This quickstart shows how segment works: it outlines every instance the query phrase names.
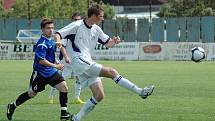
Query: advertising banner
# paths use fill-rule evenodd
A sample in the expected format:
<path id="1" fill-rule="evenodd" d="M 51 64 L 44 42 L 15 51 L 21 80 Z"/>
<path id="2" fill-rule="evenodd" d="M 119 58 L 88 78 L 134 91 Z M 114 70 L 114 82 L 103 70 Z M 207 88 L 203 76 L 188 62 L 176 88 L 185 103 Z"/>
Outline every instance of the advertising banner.
<path id="1" fill-rule="evenodd" d="M 214 61 L 215 59 L 215 43 L 208 43 L 186 42 L 165 42 L 161 43 L 157 42 L 123 42 L 117 45 L 116 45 L 112 48 L 108 48 L 101 44 L 97 44 L 93 52 L 92 53 L 92 58 L 95 60 L 169 60 L 167 61 L 176 60 L 191 60 L 191 49 L 194 47 L 200 47 L 204 48 L 206 55 L 206 60 Z M 23 44 L 25 43 L 0 43 L 0 60 L 32 60 L 34 57 L 33 47 L 34 45 L 29 43 Z M 59 49 L 57 49 L 56 57 L 58 57 L 59 51 Z"/>
<path id="2" fill-rule="evenodd" d="M 92 58 L 96 60 L 138 60 L 139 52 L 139 43 L 135 42 L 125 42 L 118 44 L 111 48 L 107 48 L 103 45 L 101 44 L 97 44 L 93 53 L 92 54 Z"/>
<path id="3" fill-rule="evenodd" d="M 210 44 L 211 46 L 211 50 L 213 50 L 213 46 L 209 43 L 204 43 L 186 42 L 167 42 L 161 43 L 157 42 L 152 43 L 148 42 L 142 42 L 141 44 L 140 42 L 139 59 L 140 60 L 191 60 L 191 51 L 193 47 L 201 47 L 205 49 L 206 53 L 210 53 L 210 51 L 208 51 L 209 47 Z M 215 57 L 214 53 L 209 56 L 213 56 L 212 55 Z M 207 59 L 210 59 L 210 57 L 207 57 Z"/>

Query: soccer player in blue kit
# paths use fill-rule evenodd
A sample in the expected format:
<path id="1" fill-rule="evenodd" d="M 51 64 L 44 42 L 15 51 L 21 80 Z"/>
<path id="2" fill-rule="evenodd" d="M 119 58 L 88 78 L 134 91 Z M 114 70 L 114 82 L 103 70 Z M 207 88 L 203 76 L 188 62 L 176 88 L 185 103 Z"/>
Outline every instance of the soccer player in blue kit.
<path id="1" fill-rule="evenodd" d="M 64 66 L 63 64 L 58 63 L 55 59 L 55 50 L 56 48 L 54 40 L 52 38 L 53 33 L 54 29 L 54 21 L 50 19 L 43 19 L 40 24 L 42 32 L 40 39 L 39 39 L 34 47 L 35 55 L 33 66 L 33 70 L 32 75 L 30 81 L 29 90 L 23 93 L 13 102 L 7 105 L 7 116 L 8 120 L 12 120 L 13 112 L 14 114 L 15 109 L 28 100 L 36 96 L 38 92 L 42 92 L 45 88 L 45 87 L 48 83 L 51 86 L 56 88 L 60 93 L 59 98 L 61 109 L 61 115 L 60 117 L 61 121 L 65 121 L 70 119 L 70 115 L 67 111 L 67 95 L 68 89 L 67 84 L 64 79 L 58 72 L 57 70 L 63 70 Z"/>

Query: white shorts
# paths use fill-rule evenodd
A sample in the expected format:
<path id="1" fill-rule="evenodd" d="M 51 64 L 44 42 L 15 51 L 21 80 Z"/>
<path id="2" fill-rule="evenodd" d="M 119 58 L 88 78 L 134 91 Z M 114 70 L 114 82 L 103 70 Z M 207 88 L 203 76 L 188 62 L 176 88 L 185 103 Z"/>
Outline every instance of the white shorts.
<path id="1" fill-rule="evenodd" d="M 80 76 L 75 76 L 76 80 L 80 82 L 82 89 L 86 87 L 89 87 L 93 84 L 99 82 L 101 82 L 101 78 L 97 77 L 90 77 L 87 75 L 84 74 Z"/>
<path id="2" fill-rule="evenodd" d="M 100 79 L 99 75 L 102 68 L 102 65 L 97 63 L 95 63 L 91 65 L 90 68 L 83 73 L 79 75 L 77 75 L 75 76 L 76 80 L 80 82 L 82 87 L 82 88 L 91 86 L 93 84 L 97 82 L 100 82 L 101 81 L 101 77 Z"/>
<path id="3" fill-rule="evenodd" d="M 102 65 L 98 64 L 92 60 L 86 57 L 82 56 L 79 56 L 72 58 L 71 64 L 74 75 L 75 76 L 82 75 L 82 74 L 87 72 L 89 76 L 98 76 L 102 67 Z"/>
<path id="4" fill-rule="evenodd" d="M 81 84 L 82 88 L 89 86 L 95 83 L 96 82 L 101 81 L 101 79 L 99 77 L 100 72 L 103 66 L 86 57 L 82 56 L 76 56 L 71 59 L 71 64 L 64 63 L 64 69 L 62 73 L 62 75 L 65 79 L 74 76 L 77 82 L 78 80 Z"/>

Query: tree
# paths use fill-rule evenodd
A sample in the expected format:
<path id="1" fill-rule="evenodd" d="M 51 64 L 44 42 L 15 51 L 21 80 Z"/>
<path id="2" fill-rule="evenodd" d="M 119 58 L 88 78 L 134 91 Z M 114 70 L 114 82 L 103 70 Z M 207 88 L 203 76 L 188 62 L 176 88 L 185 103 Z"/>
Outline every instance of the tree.
<path id="1" fill-rule="evenodd" d="M 58 18 L 64 18 L 69 17 L 73 8 L 72 5 L 72 1 L 70 0 L 30 0 L 30 6 L 28 6 L 27 2 L 28 0 L 17 0 L 16 1 L 13 7 L 14 9 L 14 11 L 12 15 L 10 15 L 16 18 L 28 18 L 28 13 L 29 11 L 30 12 L 31 18 L 39 18 L 43 17 Z M 28 7 L 30 7 L 30 11 L 28 9 Z"/>
<path id="2" fill-rule="evenodd" d="M 13 12 L 9 13 L 8 12 L 8 17 L 9 17 L 13 18 L 11 17 L 18 18 L 28 18 L 28 9 L 27 0 L 16 0 L 15 3 L 12 8 L 13 8 Z"/>
<path id="3" fill-rule="evenodd" d="M 158 16 L 166 18 L 167 17 L 184 17 L 201 16 L 214 16 L 215 14 L 215 2 L 212 0 L 168 0 L 168 2 L 163 5 L 162 6 L 159 13 L 158 12 Z"/>
<path id="4" fill-rule="evenodd" d="M 72 14 L 76 12 L 80 13 L 83 17 L 87 15 L 88 3 L 89 5 L 88 1 L 90 2 L 94 2 L 92 0 L 20 0 L 16 0 L 14 5 L 13 6 L 13 11 L 10 11 L 6 13 L 3 11 L 0 11 L 0 17 L 5 18 L 39 18 L 46 17 L 53 18 L 57 18 L 61 19 L 70 18 Z M 105 12 L 108 13 L 105 15 L 109 18 L 112 18 L 114 14 L 112 7 L 109 5 L 104 5 Z M 31 3 L 29 4 L 28 5 L 28 1 Z M 0 10 L 1 10 L 1 6 L 0 5 Z M 4 12 L 4 17 L 3 15 Z M 30 16 L 29 15 L 30 12 Z"/>
<path id="5" fill-rule="evenodd" d="M 3 4 L 2 0 L 0 0 L 0 18 L 2 18 L 4 10 L 3 8 Z"/>
<path id="6" fill-rule="evenodd" d="M 102 1 L 104 0 L 93 0 L 95 1 L 90 1 L 90 4 L 100 4 L 104 10 L 105 15 L 103 16 L 107 19 L 112 19 L 114 17 L 115 13 L 112 6 L 108 3 L 106 4 Z"/>
<path id="7" fill-rule="evenodd" d="M 88 0 L 73 0 L 72 5 L 74 9 L 73 8 L 72 13 L 79 12 L 81 15 L 86 17 L 87 15 L 88 4 Z"/>
<path id="8" fill-rule="evenodd" d="M 3 0 L 0 0 L 0 18 L 5 18 L 5 16 L 6 16 L 8 12 L 5 11 L 3 5 Z"/>
<path id="9" fill-rule="evenodd" d="M 103 4 L 103 6 L 105 14 L 105 18 L 108 19 L 112 19 L 113 18 L 115 14 L 111 5 L 109 4 Z"/>

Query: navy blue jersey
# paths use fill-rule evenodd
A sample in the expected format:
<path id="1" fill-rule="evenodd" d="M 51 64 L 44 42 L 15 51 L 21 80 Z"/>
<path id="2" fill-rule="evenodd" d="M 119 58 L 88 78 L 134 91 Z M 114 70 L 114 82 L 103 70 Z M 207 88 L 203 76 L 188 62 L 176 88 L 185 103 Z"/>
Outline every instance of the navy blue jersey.
<path id="1" fill-rule="evenodd" d="M 55 48 L 56 50 L 55 45 L 56 47 L 54 40 L 50 38 L 47 38 L 42 35 L 40 39 L 39 39 L 34 47 L 35 55 L 33 67 L 33 69 L 39 73 L 44 77 L 46 77 L 44 78 L 50 77 L 58 70 L 52 67 L 46 66 L 42 66 L 44 65 L 39 64 L 39 60 L 44 59 L 45 59 L 50 62 L 53 63 L 55 63 Z"/>

